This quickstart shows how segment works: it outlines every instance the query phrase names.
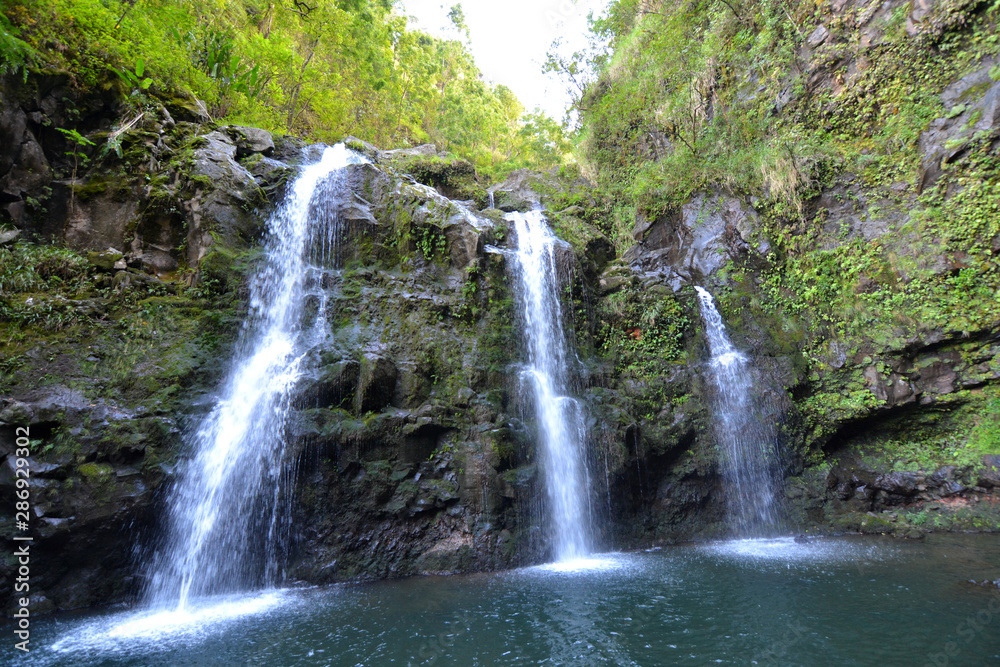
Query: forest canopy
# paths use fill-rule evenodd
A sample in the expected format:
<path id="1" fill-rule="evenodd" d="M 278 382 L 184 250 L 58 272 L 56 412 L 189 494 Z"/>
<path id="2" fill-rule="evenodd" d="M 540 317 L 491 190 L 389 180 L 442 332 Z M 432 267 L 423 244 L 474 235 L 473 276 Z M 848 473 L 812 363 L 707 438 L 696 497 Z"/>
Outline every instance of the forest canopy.
<path id="1" fill-rule="evenodd" d="M 527 112 L 510 88 L 485 81 L 464 41 L 440 38 L 411 28 L 393 0 L 4 0 L 0 26 L 0 73 L 25 73 L 30 70 L 61 71 L 79 88 L 121 88 L 125 96 L 191 94 L 204 101 L 215 121 L 250 125 L 311 140 L 331 142 L 353 134 L 385 148 L 432 142 L 440 148 L 471 160 L 478 168 L 494 175 L 522 167 L 546 168 L 560 164 L 568 148 L 559 124 L 539 111 Z M 457 4 L 449 14 L 460 35 L 465 35 L 461 9 Z"/>

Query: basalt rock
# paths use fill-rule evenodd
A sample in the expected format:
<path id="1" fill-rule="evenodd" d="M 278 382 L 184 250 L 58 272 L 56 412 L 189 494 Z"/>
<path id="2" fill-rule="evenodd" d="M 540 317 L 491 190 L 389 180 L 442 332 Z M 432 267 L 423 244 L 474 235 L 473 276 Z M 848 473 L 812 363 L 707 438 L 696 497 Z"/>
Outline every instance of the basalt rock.
<path id="1" fill-rule="evenodd" d="M 354 403 L 355 412 L 362 414 L 367 412 L 378 411 L 390 404 L 395 393 L 398 374 L 395 364 L 388 358 L 369 353 L 364 355 L 361 359 L 357 390 Z"/>
<path id="2" fill-rule="evenodd" d="M 922 167 L 921 187 L 926 188 L 934 184 L 941 176 L 944 169 L 959 156 L 968 150 L 969 143 L 975 138 L 982 138 L 1000 130 L 1000 81 L 992 80 L 990 73 L 997 62 L 993 59 L 986 59 L 976 71 L 960 79 L 945 89 L 939 97 L 947 112 L 946 116 L 932 120 L 929 128 L 920 135 L 919 147 L 923 156 Z"/>
<path id="3" fill-rule="evenodd" d="M 757 214 L 746 204 L 719 191 L 698 194 L 678 210 L 652 219 L 638 219 L 632 237 L 638 242 L 623 257 L 639 275 L 653 278 L 660 277 L 663 282 L 677 288 L 681 285 L 677 280 L 702 282 L 711 278 L 728 261 L 754 255 L 766 255 L 770 248 L 770 243 L 758 229 Z"/>
<path id="4" fill-rule="evenodd" d="M 982 457 L 982 469 L 979 471 L 976 485 L 990 489 L 1000 488 L 1000 455 L 986 455 Z"/>

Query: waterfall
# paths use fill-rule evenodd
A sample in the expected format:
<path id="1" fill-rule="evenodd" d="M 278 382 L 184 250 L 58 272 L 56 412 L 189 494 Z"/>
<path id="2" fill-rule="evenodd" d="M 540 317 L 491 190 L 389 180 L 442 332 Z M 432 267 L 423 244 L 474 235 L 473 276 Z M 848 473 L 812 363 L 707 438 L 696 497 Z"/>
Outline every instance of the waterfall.
<path id="1" fill-rule="evenodd" d="M 314 279 L 333 258 L 337 233 L 337 196 L 347 164 L 362 161 L 342 145 L 326 148 L 319 161 L 305 168 L 292 186 L 283 205 L 270 217 L 266 260 L 252 283 L 249 315 L 237 343 L 235 355 L 214 407 L 193 433 L 193 457 L 184 464 L 168 498 L 167 532 L 150 568 L 145 600 L 153 606 L 185 608 L 191 598 L 273 584 L 280 578 L 280 564 L 289 529 L 287 500 L 291 471 L 285 460 L 286 446 L 285 428 L 290 411 L 291 394 L 301 374 L 306 352 L 324 336 L 325 294 Z M 310 322 L 304 303 L 309 298 L 317 303 L 319 314 Z"/>
<path id="2" fill-rule="evenodd" d="M 721 460 L 729 521 L 738 537 L 763 537 L 776 532 L 779 524 L 774 502 L 778 488 L 776 471 L 777 465 L 776 436 L 773 421 L 761 413 L 748 358 L 734 347 L 728 336 L 711 294 L 701 287 L 696 286 L 711 353 L 710 367 L 714 386 L 714 424 Z"/>
<path id="3" fill-rule="evenodd" d="M 559 242 L 549 229 L 540 211 L 526 213 L 511 213 L 506 218 L 514 224 L 517 244 L 513 265 L 516 298 L 524 324 L 524 334 L 528 357 L 521 379 L 533 395 L 549 511 L 553 555 L 557 561 L 566 561 L 586 556 L 590 550 L 589 482 L 585 459 L 586 424 L 581 402 L 568 395 L 569 371 L 572 364 L 571 349 L 564 332 L 555 259 L 555 245 Z"/>

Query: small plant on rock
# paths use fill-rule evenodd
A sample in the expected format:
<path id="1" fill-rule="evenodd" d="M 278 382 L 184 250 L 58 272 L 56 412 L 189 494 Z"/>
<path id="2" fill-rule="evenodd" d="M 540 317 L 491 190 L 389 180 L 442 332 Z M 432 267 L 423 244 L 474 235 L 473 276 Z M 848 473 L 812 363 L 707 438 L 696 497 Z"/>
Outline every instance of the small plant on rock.
<path id="1" fill-rule="evenodd" d="M 75 194 L 76 178 L 81 159 L 85 166 L 89 159 L 88 154 L 83 150 L 88 146 L 93 146 L 94 142 L 84 136 L 76 129 L 57 128 L 72 144 L 72 149 L 65 154 L 73 159 L 73 168 L 71 176 L 70 199 L 70 214 L 73 214 L 75 203 Z"/>

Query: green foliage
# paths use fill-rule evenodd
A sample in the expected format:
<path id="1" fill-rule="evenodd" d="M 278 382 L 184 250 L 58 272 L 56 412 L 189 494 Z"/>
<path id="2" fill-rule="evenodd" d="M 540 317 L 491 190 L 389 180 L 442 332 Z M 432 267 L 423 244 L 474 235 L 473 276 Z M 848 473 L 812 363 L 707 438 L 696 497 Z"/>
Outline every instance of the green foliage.
<path id="1" fill-rule="evenodd" d="M 864 463 L 872 469 L 933 472 L 945 465 L 954 465 L 964 470 L 980 468 L 982 455 L 1000 453 L 1000 403 L 996 387 L 980 391 L 964 391 L 952 396 L 942 406 L 919 415 L 888 420 L 862 438 L 861 452 Z"/>
<path id="2" fill-rule="evenodd" d="M 80 308 L 80 304 L 71 298 L 91 286 L 88 263 L 76 253 L 52 246 L 19 243 L 9 248 L 0 248 L 0 322 L 6 322 L 19 327 L 38 327 L 50 331 L 59 331 L 86 318 L 85 312 Z"/>
<path id="3" fill-rule="evenodd" d="M 93 146 L 94 142 L 80 134 L 76 129 L 57 128 L 72 144 L 72 149 L 65 154 L 73 159 L 73 167 L 71 175 L 72 182 L 70 201 L 70 211 L 74 209 L 75 204 L 76 182 L 76 178 L 81 159 L 85 165 L 89 161 L 89 157 L 83 149 L 89 146 Z"/>
<path id="4" fill-rule="evenodd" d="M 970 451 L 976 454 L 1000 454 L 1000 388 L 994 386 L 986 388 L 983 392 L 983 399 L 980 408 L 977 412 L 977 420 L 969 435 L 967 446 Z"/>
<path id="5" fill-rule="evenodd" d="M 74 252 L 51 245 L 38 245 L 22 242 L 7 247 L 0 247 L 0 294 L 9 295 L 17 293 L 50 292 L 67 295 L 85 287 L 88 283 L 88 266 L 86 260 Z"/>
<path id="6" fill-rule="evenodd" d="M 131 0 L 14 0 L 5 4 L 0 31 L 0 67 L 22 71 L 39 51 L 40 66 L 69 72 L 78 87 L 99 90 L 116 80 L 137 112 L 144 107 L 148 96 L 166 99 L 189 92 L 203 101 L 216 120 L 251 125 L 331 143 L 351 133 L 387 148 L 433 142 L 495 175 L 526 166 L 545 168 L 562 163 L 567 148 L 561 127 L 538 113 L 527 114 L 510 89 L 485 83 L 466 45 L 409 29 L 406 20 L 386 0 L 319 1 L 311 3 L 211 0 L 184 2 L 135 2 Z M 460 5 L 450 12 L 459 33 L 465 28 Z M 120 154 L 120 145 L 111 145 L 104 151 Z"/>
<path id="7" fill-rule="evenodd" d="M 461 301 L 455 311 L 455 316 L 463 320 L 470 321 L 475 321 L 480 315 L 480 292 L 479 282 L 481 277 L 481 273 L 478 264 L 474 264 L 469 268 L 466 280 L 461 290 Z"/>
<path id="8" fill-rule="evenodd" d="M 86 154 L 78 152 L 78 148 L 94 145 L 94 142 L 82 135 L 75 129 L 57 128 L 68 140 L 72 142 L 74 146 L 74 150 L 66 154 L 72 157 L 86 157 Z"/>
<path id="9" fill-rule="evenodd" d="M 108 68 L 117 75 L 124 85 L 131 90 L 133 95 L 137 91 L 143 91 L 148 89 L 152 83 L 152 79 L 148 77 L 143 77 L 145 65 L 141 58 L 136 64 L 134 70 L 130 70 L 125 68 L 119 69 L 109 65 Z"/>
<path id="10" fill-rule="evenodd" d="M 730 267 L 734 294 L 721 296 L 724 305 L 782 325 L 777 337 L 796 330 L 807 355 L 815 358 L 828 340 L 867 340 L 887 346 L 915 326 L 974 332 L 997 320 L 1000 272 L 992 246 L 998 233 L 1000 162 L 992 135 L 961 135 L 946 147 L 953 154 L 938 185 L 905 201 L 898 186 L 920 181 L 923 167 L 917 140 L 935 117 L 963 115 L 975 98 L 965 97 L 951 109 L 944 109 L 938 95 L 945 86 L 999 50 L 993 20 L 967 3 L 940 7 L 933 36 L 910 39 L 902 28 L 906 13 L 894 12 L 876 24 L 885 36 L 869 53 L 858 45 L 857 29 L 864 21 L 831 15 L 826 7 L 807 3 L 686 3 L 646 11 L 632 0 L 619 0 L 591 26 L 612 47 L 579 98 L 583 152 L 609 203 L 605 226 L 620 252 L 633 243 L 631 232 L 637 215 L 652 218 L 687 201 L 699 189 L 721 186 L 738 196 L 753 197 L 773 250 L 766 263 Z M 825 210 L 807 206 L 820 191 L 840 185 L 836 179 L 845 172 L 854 184 L 844 192 L 868 221 L 892 219 L 883 207 L 911 213 L 886 236 L 873 239 L 848 228 L 832 238 Z M 804 50 L 802 25 L 824 24 L 835 34 L 814 51 Z M 943 255 L 936 265 L 921 257 Z"/>
<path id="11" fill-rule="evenodd" d="M 432 225 L 426 225 L 416 229 L 413 233 L 413 239 L 416 244 L 417 248 L 428 261 L 445 261 L 447 258 L 447 239 L 442 229 Z"/>
<path id="12" fill-rule="evenodd" d="M 22 77 L 26 82 L 30 66 L 36 58 L 36 53 L 33 47 L 18 38 L 18 32 L 4 15 L 0 13 L 0 75 L 14 74 L 21 73 Z"/>
<path id="13" fill-rule="evenodd" d="M 627 288 L 610 295 L 602 300 L 597 314 L 599 325 L 596 341 L 602 355 L 612 358 L 620 372 L 644 377 L 658 375 L 661 362 L 672 362 L 681 358 L 683 337 L 691 322 L 677 299 L 672 294 L 650 294 L 631 288 Z"/>
<path id="14" fill-rule="evenodd" d="M 631 244 L 631 222 L 637 208 L 652 218 L 686 201 L 697 190 L 718 183 L 735 192 L 766 195 L 795 211 L 802 210 L 802 193 L 814 180 L 822 162 L 829 158 L 829 148 L 799 125 L 772 114 L 775 99 L 788 84 L 784 70 L 793 62 L 796 30 L 783 3 L 767 2 L 746 6 L 730 3 L 687 3 L 646 11 L 630 0 L 613 2 L 606 16 L 591 23 L 594 30 L 613 47 L 608 57 L 593 59 L 597 77 L 583 86 L 578 104 L 582 126 L 581 151 L 598 183 L 613 199 L 612 238 L 620 251 Z M 577 62 L 552 66 L 566 71 L 578 66 Z"/>

